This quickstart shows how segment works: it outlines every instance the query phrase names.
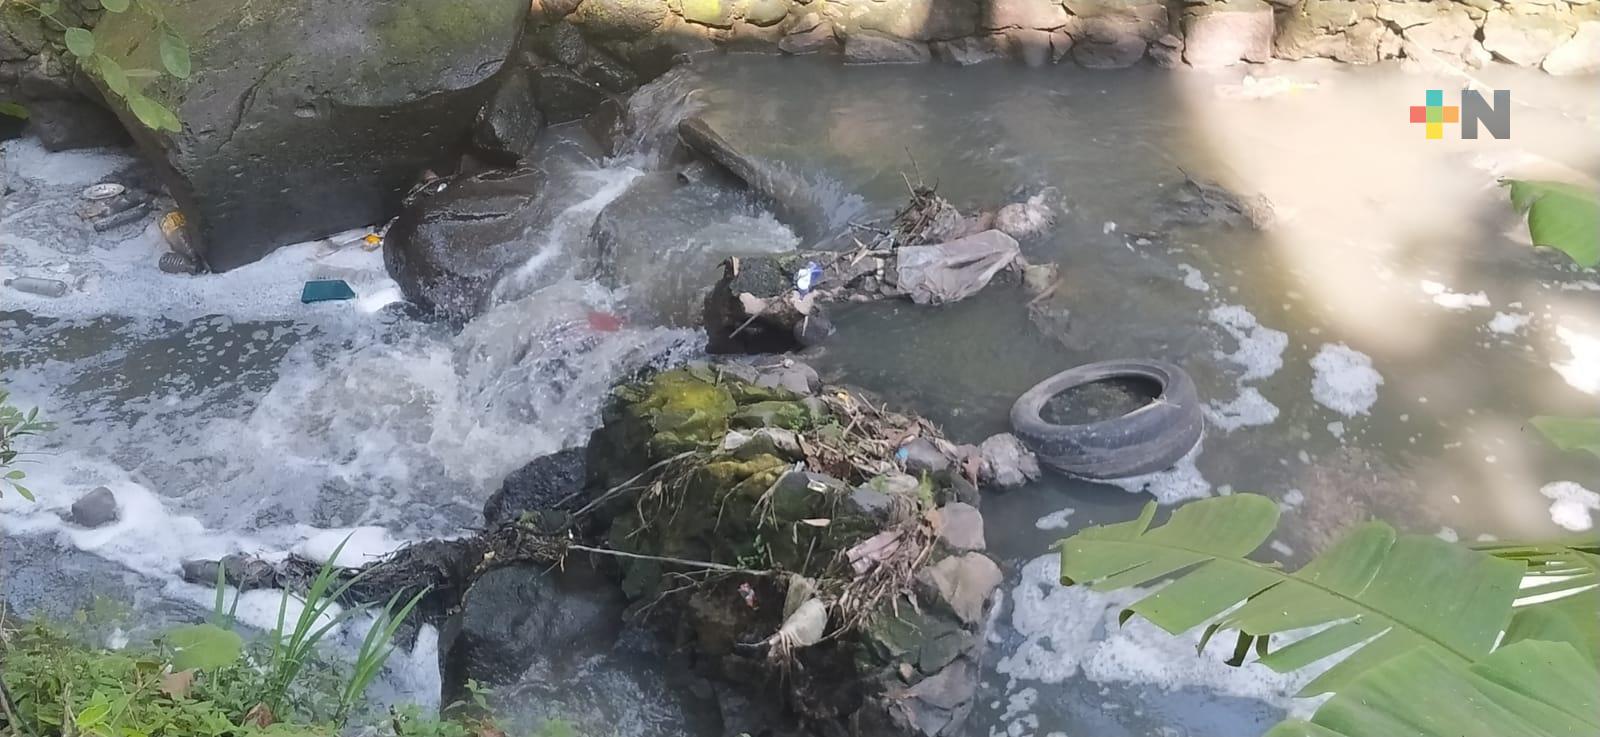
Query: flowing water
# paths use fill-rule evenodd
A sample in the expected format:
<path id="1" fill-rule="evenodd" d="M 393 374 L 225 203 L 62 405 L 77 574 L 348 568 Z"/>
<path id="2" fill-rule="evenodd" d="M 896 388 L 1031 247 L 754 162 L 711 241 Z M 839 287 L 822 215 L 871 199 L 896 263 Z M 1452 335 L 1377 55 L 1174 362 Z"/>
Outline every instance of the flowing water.
<path id="1" fill-rule="evenodd" d="M 699 338 L 685 326 L 696 283 L 684 275 L 724 254 L 789 248 L 803 241 L 744 196 L 718 188 L 693 197 L 662 183 L 662 143 L 681 114 L 698 108 L 734 143 L 806 177 L 833 226 L 885 217 L 905 201 L 907 180 L 928 183 L 961 208 L 992 207 L 1053 186 L 1061 218 L 1049 237 L 1023 244 L 1029 260 L 1060 265 L 1060 288 L 1035 306 L 1019 287 L 1002 283 L 963 303 L 935 308 L 893 303 L 838 308 L 836 340 L 807 357 L 831 380 L 858 384 L 941 423 L 955 440 L 974 442 L 1004 429 L 1010 401 L 1035 382 L 1074 364 L 1117 357 L 1158 357 L 1186 366 L 1207 403 L 1208 431 L 1201 448 L 1170 471 L 1109 486 L 1054 477 L 984 500 L 990 543 L 1009 575 L 993 624 L 981 705 L 969 723 L 971 735 L 1245 735 L 1308 705 L 1289 698 L 1305 677 L 1226 667 L 1217 652 L 1196 658 L 1191 641 L 1114 617 L 1132 596 L 1059 588 L 1048 544 L 1082 526 L 1124 520 L 1151 498 L 1163 503 L 1249 490 L 1277 498 L 1286 512 L 1264 558 L 1300 564 L 1348 525 L 1377 515 L 1411 531 L 1457 538 L 1544 536 L 1587 527 L 1600 503 L 1593 464 L 1555 452 L 1524 426 L 1537 413 L 1594 413 L 1600 390 L 1600 279 L 1530 247 L 1495 177 L 1600 174 L 1600 101 L 1581 82 L 1497 69 L 1479 76 L 1514 95 L 1512 139 L 1426 141 L 1405 115 L 1426 88 L 1458 88 L 1459 80 L 1302 64 L 1219 74 L 943 66 L 847 68 L 822 60 L 727 56 L 651 87 L 634 104 L 649 124 L 614 158 L 601 157 L 576 128 L 550 131 L 539 163 L 553 172 L 548 222 L 529 230 L 529 261 L 501 286 L 497 306 L 459 331 L 408 317 L 377 255 L 335 241 L 296 245 L 228 275 L 193 278 L 159 275 L 152 224 L 96 236 L 71 214 L 82 186 L 126 173 L 127 161 L 106 153 L 45 155 L 26 141 L 4 144 L 4 169 L 14 180 L 0 212 L 0 273 L 65 277 L 75 290 L 59 300 L 0 291 L 0 370 L 16 401 L 60 422 L 29 477 L 40 503 L 0 499 L 0 569 L 8 600 L 25 611 L 68 612 L 93 591 L 125 600 L 154 619 L 191 617 L 211 593 L 176 579 L 178 561 L 236 551 L 314 553 L 359 528 L 352 562 L 422 536 L 460 534 L 504 475 L 539 454 L 584 441 L 607 383 L 635 368 L 694 355 Z M 1187 174 L 1273 203 L 1270 229 L 1172 225 L 1169 202 Z M 599 282 L 590 280 L 589 226 L 612 202 L 642 250 Z M 436 699 L 438 679 L 426 632 L 415 652 L 391 665 L 386 694 Z M 107 530 L 74 530 L 56 514 L 98 484 L 118 492 L 124 520 Z M 299 283 L 314 277 L 347 278 L 361 297 L 353 303 L 299 305 Z M 247 597 L 246 618 L 261 624 L 275 602 L 265 592 Z M 615 333 L 585 318 L 596 309 L 625 316 Z"/>

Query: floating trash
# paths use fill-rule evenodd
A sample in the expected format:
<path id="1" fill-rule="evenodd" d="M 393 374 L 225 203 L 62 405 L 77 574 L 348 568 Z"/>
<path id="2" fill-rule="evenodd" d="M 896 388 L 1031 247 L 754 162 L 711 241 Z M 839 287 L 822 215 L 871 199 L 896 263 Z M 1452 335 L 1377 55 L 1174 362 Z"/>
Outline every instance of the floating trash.
<path id="1" fill-rule="evenodd" d="M 83 199 L 91 201 L 99 201 L 109 199 L 125 193 L 127 191 L 125 186 L 115 183 L 100 183 L 86 188 L 81 194 Z"/>
<path id="2" fill-rule="evenodd" d="M 823 268 L 815 262 L 807 262 L 807 264 L 797 271 L 794 282 L 797 290 L 803 294 L 809 291 L 823 277 Z"/>
<path id="3" fill-rule="evenodd" d="M 66 294 L 69 287 L 67 283 L 53 279 L 34 277 L 20 277 L 5 280 L 3 285 L 19 291 L 47 297 L 60 297 Z"/>
<path id="4" fill-rule="evenodd" d="M 328 301 L 337 301 L 354 299 L 357 295 L 345 280 L 313 280 L 305 283 L 302 294 L 301 301 L 307 304 Z"/>

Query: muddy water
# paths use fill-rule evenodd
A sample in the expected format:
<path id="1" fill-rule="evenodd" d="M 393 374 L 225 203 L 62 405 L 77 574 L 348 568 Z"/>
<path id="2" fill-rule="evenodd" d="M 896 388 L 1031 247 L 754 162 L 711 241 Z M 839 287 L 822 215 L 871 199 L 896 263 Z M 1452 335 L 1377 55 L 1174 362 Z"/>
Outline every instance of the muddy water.
<path id="1" fill-rule="evenodd" d="M 683 88 L 732 141 L 810 177 L 835 225 L 887 216 L 904 199 L 907 178 L 929 183 L 961 207 L 987 207 L 1051 186 L 1064 213 L 1052 236 L 1023 245 L 1031 260 L 1061 265 L 1061 288 L 1031 311 L 1021 290 L 1007 284 L 943 309 L 893 304 L 840 308 L 838 339 L 810 358 L 832 379 L 862 385 L 940 421 L 955 438 L 974 442 L 1003 429 L 1010 402 L 1031 384 L 1072 364 L 1117 357 L 1165 357 L 1194 373 L 1212 422 L 1200 451 L 1170 472 L 1113 486 L 1052 478 L 984 501 L 990 541 L 1009 574 L 972 735 L 1256 734 L 1282 715 L 1300 678 L 1231 668 L 1143 625 L 1115 626 L 1116 609 L 1130 599 L 1055 587 L 1047 545 L 1078 526 L 1125 519 L 1143 505 L 1251 489 L 1283 501 L 1285 523 L 1264 558 L 1302 561 L 1346 525 L 1376 514 L 1409 530 L 1469 539 L 1554 534 L 1552 482 L 1597 487 L 1593 466 L 1553 452 L 1522 428 L 1530 414 L 1593 411 L 1600 401 L 1600 280 L 1526 247 L 1493 177 L 1600 172 L 1600 102 L 1581 83 L 1506 72 L 1482 75 L 1515 95 L 1511 141 L 1425 141 L 1404 114 L 1427 90 L 1456 82 L 1371 69 L 1255 68 L 1263 83 L 1195 74 L 927 67 L 841 68 L 829 62 L 738 56 L 713 61 L 659 96 L 657 130 L 670 129 Z M 188 280 L 155 272 L 156 234 L 150 223 L 98 237 L 68 215 L 78 189 L 128 165 L 113 155 L 46 155 L 25 142 L 5 144 L 5 167 L 19 183 L 0 209 L 0 272 L 65 277 L 76 290 L 58 301 L 0 292 L 0 369 L 16 398 L 62 423 L 32 474 L 40 505 L 0 499 L 0 562 L 9 600 L 42 611 L 71 610 L 89 590 L 129 599 L 142 612 L 182 618 L 210 601 L 210 592 L 175 580 L 177 561 L 237 550 L 314 552 L 360 527 L 358 560 L 417 537 L 459 531 L 505 474 L 530 458 L 585 438 L 605 384 L 636 367 L 692 354 L 695 336 L 682 328 L 682 276 L 630 269 L 632 285 L 588 281 L 588 225 L 632 190 L 640 218 L 672 209 L 663 253 L 690 241 L 737 250 L 739 240 L 795 241 L 749 204 L 648 198 L 658 139 L 636 140 L 632 154 L 607 161 L 574 130 L 554 131 L 543 160 L 569 184 L 551 192 L 553 221 L 529 234 L 530 258 L 493 310 L 458 333 L 405 315 L 376 255 L 331 242 L 298 245 L 229 275 Z M 1163 203 L 1187 173 L 1272 202 L 1272 229 L 1170 226 Z M 108 531 L 74 530 L 55 515 L 93 486 L 110 485 L 124 502 L 124 521 Z M 390 668 L 386 694 L 428 699 L 438 680 L 428 641 Z M 329 276 L 350 280 L 361 300 L 307 309 L 296 301 L 301 280 Z M 1574 528 L 1589 519 L 1586 497 L 1562 486 L 1558 518 Z M 594 310 L 627 316 L 619 333 L 585 319 Z M 62 581 L 26 573 L 53 560 L 71 574 Z M 265 592 L 244 616 L 276 611 Z"/>

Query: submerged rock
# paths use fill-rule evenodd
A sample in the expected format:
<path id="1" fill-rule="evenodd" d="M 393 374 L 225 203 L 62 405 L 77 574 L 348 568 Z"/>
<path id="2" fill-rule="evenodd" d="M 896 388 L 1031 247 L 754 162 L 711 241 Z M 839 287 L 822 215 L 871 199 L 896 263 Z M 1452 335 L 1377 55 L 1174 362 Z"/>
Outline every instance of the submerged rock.
<path id="1" fill-rule="evenodd" d="M 349 0 L 345 2 L 287 1 L 257 4 L 255 22 L 241 22 L 234 0 L 191 0 L 164 5 L 165 19 L 192 43 L 198 71 L 185 82 L 165 78 L 146 92 L 169 105 L 184 125 L 181 133 L 154 132 L 138 124 L 129 112 L 119 111 L 147 155 L 160 164 L 167 186 L 187 217 L 190 234 L 213 270 L 227 270 L 255 260 L 277 247 L 388 220 L 423 170 L 453 162 L 485 101 L 495 92 L 529 9 L 526 0 Z M 161 67 L 148 13 L 106 13 L 95 33 L 99 49 L 128 69 Z"/>
<path id="2" fill-rule="evenodd" d="M 120 517 L 116 496 L 109 488 L 102 486 L 96 488 L 73 503 L 66 521 L 79 526 L 89 528 L 97 528 L 117 522 Z"/>
<path id="3" fill-rule="evenodd" d="M 544 175 L 531 169 L 508 172 L 492 171 L 446 183 L 442 191 L 421 194 L 402 211 L 384 239 L 384 260 L 389 275 L 397 281 L 407 299 L 418 306 L 461 321 L 472 317 L 485 307 L 494 283 L 504 268 L 523 261 L 535 245 L 525 238 L 532 225 L 547 215 L 538 194 L 544 185 Z"/>

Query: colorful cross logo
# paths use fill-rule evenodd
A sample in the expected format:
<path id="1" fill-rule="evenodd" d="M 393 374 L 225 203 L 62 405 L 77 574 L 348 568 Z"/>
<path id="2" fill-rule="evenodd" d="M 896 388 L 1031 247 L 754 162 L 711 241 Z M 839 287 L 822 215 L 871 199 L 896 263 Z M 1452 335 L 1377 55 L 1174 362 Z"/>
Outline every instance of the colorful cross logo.
<path id="1" fill-rule="evenodd" d="M 1460 108 L 1456 106 L 1447 106 L 1443 104 L 1444 100 L 1443 90 L 1426 90 L 1426 106 L 1410 106 L 1410 123 L 1424 123 L 1426 139 L 1443 139 L 1443 123 L 1460 123 Z"/>

